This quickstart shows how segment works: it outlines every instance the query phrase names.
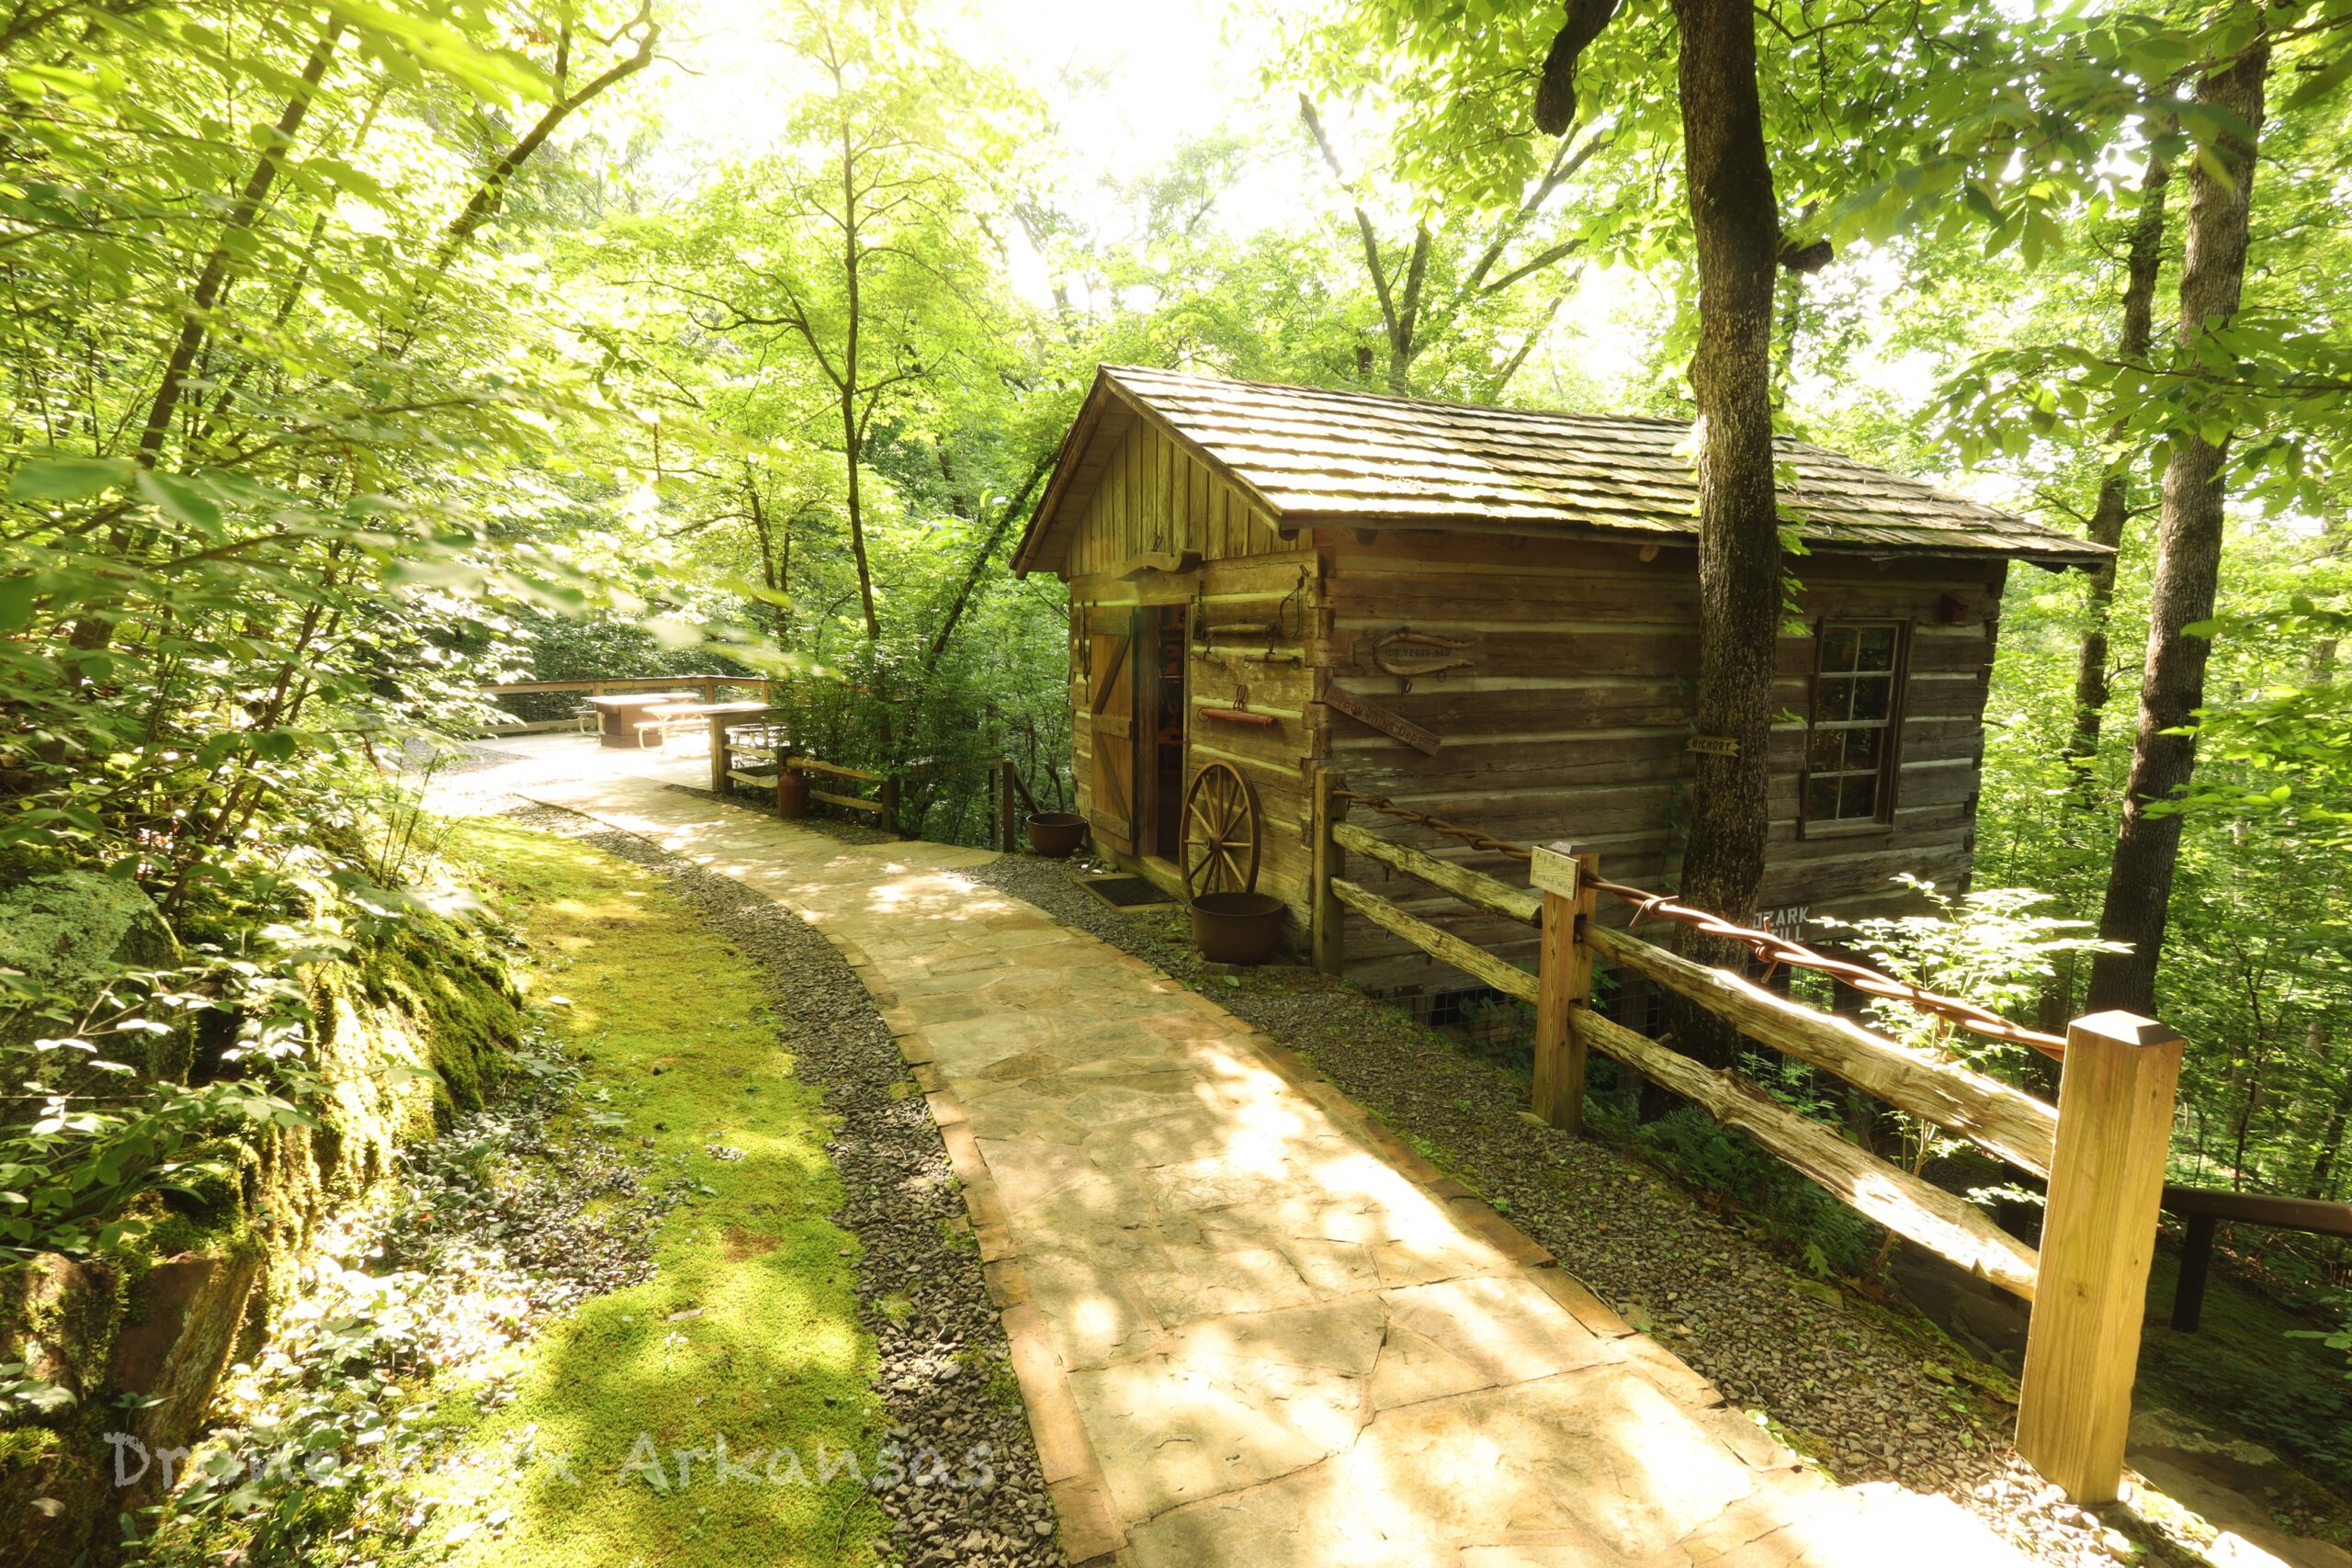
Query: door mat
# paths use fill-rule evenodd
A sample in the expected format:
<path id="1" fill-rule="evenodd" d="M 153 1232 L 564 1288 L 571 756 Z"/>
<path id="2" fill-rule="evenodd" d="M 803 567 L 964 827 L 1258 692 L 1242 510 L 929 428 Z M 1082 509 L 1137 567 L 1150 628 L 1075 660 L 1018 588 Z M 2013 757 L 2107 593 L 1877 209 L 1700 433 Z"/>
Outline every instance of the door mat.
<path id="1" fill-rule="evenodd" d="M 1155 884 L 1142 877 L 1131 875 L 1116 875 L 1085 879 L 1082 886 L 1114 908 L 1134 909 L 1175 904 L 1176 900 Z"/>

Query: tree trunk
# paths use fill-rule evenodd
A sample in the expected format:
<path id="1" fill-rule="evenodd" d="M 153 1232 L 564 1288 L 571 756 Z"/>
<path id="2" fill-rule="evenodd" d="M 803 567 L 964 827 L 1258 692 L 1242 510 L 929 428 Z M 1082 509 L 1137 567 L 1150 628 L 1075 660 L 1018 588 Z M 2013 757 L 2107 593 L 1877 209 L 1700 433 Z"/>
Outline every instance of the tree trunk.
<path id="1" fill-rule="evenodd" d="M 198 355 L 210 336 L 213 312 L 233 279 L 232 237 L 252 228 L 309 113 L 343 32 L 342 22 L 331 20 L 315 41 L 292 94 L 272 129 L 191 289 L 189 299 L 142 423 L 133 458 L 142 469 L 157 469 Z M 92 612 L 77 619 L 68 643 L 78 657 L 98 653 L 110 645 L 116 623 L 107 615 Z M 110 536 L 110 550 L 119 556 L 130 553 L 147 530 L 119 524 Z M 79 684 L 83 659 L 76 657 L 66 663 L 68 677 Z"/>
<path id="2" fill-rule="evenodd" d="M 2303 1190 L 2306 1196 L 2316 1199 L 2328 1199 L 2334 1195 L 2335 1173 L 2346 1129 L 2347 1119 L 2352 1119 L 2352 1059 L 2336 1064 L 2343 1076 L 2339 1079 L 2334 1102 L 2316 1140 L 2314 1158 Z M 2318 1025 L 2312 1025 L 2312 1033 L 2318 1033 Z M 2312 1041 L 2314 1050 L 2320 1042 Z"/>
<path id="3" fill-rule="evenodd" d="M 2100 926 L 2102 937 L 2131 944 L 2129 953 L 2101 953 L 2095 958 L 2088 999 L 2091 1010 L 2124 1009 L 2150 1016 L 2180 836 L 2180 817 L 2148 809 L 2178 795 L 2191 780 L 2195 762 L 2195 736 L 2186 732 L 2203 699 L 2210 640 L 2186 635 L 2184 627 L 2210 619 L 2214 610 L 2224 522 L 2222 478 L 2228 437 L 2213 444 L 2192 427 L 2173 437 L 2165 472 L 2149 639 L 2132 761 Z M 2183 351 L 2194 348 L 2211 324 L 2226 323 L 2238 309 L 2245 267 L 2256 147 L 2264 112 L 2269 45 L 2260 40 L 2199 84 L 2199 101 L 2232 112 L 2249 128 L 2246 138 L 2226 137 L 2191 167 L 2177 335 Z"/>
<path id="4" fill-rule="evenodd" d="M 763 582 L 770 592 L 782 596 L 789 591 L 789 569 L 790 517 L 784 518 L 781 546 L 768 518 L 752 464 L 747 457 L 742 460 L 744 490 L 761 558 Z M 775 602 L 767 606 L 776 645 L 780 650 L 789 647 L 790 612 L 787 603 Z"/>
<path id="5" fill-rule="evenodd" d="M 1022 514 L 1033 491 L 1051 468 L 1056 454 L 1048 452 L 1034 465 L 1019 491 L 1006 502 L 967 566 L 967 572 L 925 649 L 921 667 L 926 675 L 934 669 L 952 639 L 955 631 L 1012 521 Z"/>
<path id="6" fill-rule="evenodd" d="M 839 403 L 844 439 L 846 475 L 846 512 L 868 645 L 878 654 L 880 632 L 865 532 L 860 473 L 865 423 L 857 403 L 862 320 L 861 267 L 863 262 L 855 181 L 856 155 L 848 121 L 841 126 L 844 281 L 846 308 Z"/>
<path id="7" fill-rule="evenodd" d="M 2111 558 L 2090 573 L 2085 630 L 2075 686 L 2075 722 L 2064 753 L 2076 779 L 2071 803 L 2085 810 L 2095 805 L 2089 787 L 2090 765 L 2098 751 L 2109 693 L 2109 626 L 2116 578 L 2116 562 Z M 2144 361 L 2152 346 L 2154 294 L 2160 268 L 2168 171 L 2164 164 L 2152 161 L 2143 185 L 2143 202 L 2129 236 L 2121 321 L 2116 344 L 2118 357 L 2127 362 Z M 2129 451 L 2117 458 L 2103 477 L 2088 531 L 2091 541 L 2113 548 L 2119 547 L 2129 517 L 2130 477 L 2140 454 Z"/>
<path id="8" fill-rule="evenodd" d="M 1729 741 L 1730 755 L 1697 752 L 1681 893 L 1687 900 L 1740 920 L 1751 917 L 1764 868 L 1768 824 L 1768 750 L 1782 585 L 1770 399 L 1773 299 L 1780 231 L 1757 85 L 1753 9 L 1745 0 L 1674 0 L 1680 28 L 1679 69 L 1688 179 L 1700 276 L 1700 339 L 1690 367 L 1696 398 L 1701 525 L 1699 662 L 1695 726 L 1702 740 Z M 1714 1066 L 1730 1064 L 1737 1036 L 1701 1009 L 1677 1006 L 1668 1020 L 1680 1049 Z M 1685 947 L 1699 962 L 1739 966 L 1746 958 L 1738 945 L 1711 942 Z"/>

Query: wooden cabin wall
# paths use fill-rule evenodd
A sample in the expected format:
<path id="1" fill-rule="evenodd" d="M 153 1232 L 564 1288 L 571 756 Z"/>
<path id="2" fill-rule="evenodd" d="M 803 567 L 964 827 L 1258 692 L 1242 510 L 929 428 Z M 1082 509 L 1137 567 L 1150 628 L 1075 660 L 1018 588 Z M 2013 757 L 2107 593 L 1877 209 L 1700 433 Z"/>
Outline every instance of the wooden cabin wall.
<path id="1" fill-rule="evenodd" d="M 1080 813 L 1091 816 L 1096 807 L 1097 736 L 1078 637 L 1089 638 L 1088 654 L 1113 645 L 1140 605 L 1185 605 L 1188 635 L 1185 778 L 1211 760 L 1228 761 L 1251 781 L 1265 826 L 1258 887 L 1292 906 L 1301 941 L 1309 908 L 1311 760 L 1317 753 L 1317 690 L 1304 660 L 1321 592 L 1317 553 L 1309 546 L 1280 536 L 1263 513 L 1150 425 L 1137 423 L 1109 458 L 1071 543 L 1073 771 Z M 1218 656 L 1228 645 L 1219 627 L 1279 626 L 1276 635 L 1252 634 L 1248 649 L 1285 656 L 1280 662 Z M 1134 566 L 1138 556 L 1188 552 L 1203 558 L 1198 568 L 1179 572 Z M 1202 710 L 1236 707 L 1272 716 L 1274 727 L 1259 728 L 1201 717 Z"/>
<path id="2" fill-rule="evenodd" d="M 1439 735 L 1443 745 L 1432 757 L 1329 709 L 1329 761 L 1351 787 L 1524 844 L 1568 839 L 1597 850 L 1611 879 L 1655 886 L 1671 871 L 1677 796 L 1688 787 L 1698 597 L 1693 551 L 1619 545 L 1385 531 L 1362 543 L 1353 532 L 1325 530 L 1324 667 L 1316 675 Z M 1952 886 L 1968 872 L 2002 564 L 1901 559 L 1884 563 L 1817 554 L 1797 561 L 1804 615 L 1905 619 L 1912 624 L 1892 823 L 1800 838 L 1796 800 L 1805 725 L 1774 725 L 1770 858 L 1759 904 L 1852 915 L 1889 897 L 1892 874 L 1906 869 Z M 1373 863 L 1351 874 L 1460 936 L 1533 967 L 1532 931 L 1485 916 Z M 1346 933 L 1350 976 L 1374 990 L 1458 990 L 1464 978 L 1352 915 Z M 1369 639 L 1403 627 L 1470 642 L 1471 668 L 1403 681 L 1371 667 Z M 1524 866 L 1357 807 L 1355 825 L 1524 886 Z M 1815 650 L 1810 634 L 1781 638 L 1775 705 L 1792 715 L 1807 712 Z M 1964 622 L 1947 622 L 1947 599 L 1959 603 Z"/>

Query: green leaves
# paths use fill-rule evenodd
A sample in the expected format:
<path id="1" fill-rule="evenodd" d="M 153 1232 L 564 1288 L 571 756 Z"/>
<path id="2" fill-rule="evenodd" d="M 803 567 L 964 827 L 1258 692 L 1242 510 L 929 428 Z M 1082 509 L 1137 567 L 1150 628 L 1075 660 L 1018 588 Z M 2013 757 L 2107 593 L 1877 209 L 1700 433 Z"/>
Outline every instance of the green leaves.
<path id="1" fill-rule="evenodd" d="M 29 503 L 81 502 L 88 500 L 119 487 L 131 479 L 135 470 L 130 462 L 63 456 L 30 457 L 19 463 L 8 477 L 6 493 L 8 501 Z"/>
<path id="2" fill-rule="evenodd" d="M 222 525 L 221 510 L 200 480 L 141 469 L 136 477 L 136 489 L 141 497 L 158 508 L 173 521 L 207 537 L 217 536 Z"/>

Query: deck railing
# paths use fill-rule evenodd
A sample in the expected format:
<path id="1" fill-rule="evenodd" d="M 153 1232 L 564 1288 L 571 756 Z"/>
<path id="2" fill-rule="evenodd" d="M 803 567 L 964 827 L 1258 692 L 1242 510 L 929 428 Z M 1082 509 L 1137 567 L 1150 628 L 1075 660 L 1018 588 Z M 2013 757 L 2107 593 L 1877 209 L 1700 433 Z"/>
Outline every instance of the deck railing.
<path id="1" fill-rule="evenodd" d="M 1571 845 L 1514 846 L 1347 789 L 1335 773 L 1317 780 L 1313 951 L 1318 965 L 1336 974 L 1345 963 L 1341 922 L 1349 910 L 1535 1010 L 1534 1111 L 1569 1132 L 1580 1128 L 1588 1053 L 1596 1050 L 1701 1107 L 1894 1233 L 2034 1303 L 2016 1436 L 2017 1450 L 2081 1505 L 2116 1497 L 2183 1043 L 2154 1021 L 2113 1011 L 2075 1021 L 2063 1040 L 2025 1030 L 1982 1010 L 1600 877 L 1598 857 Z M 1732 1024 L 1748 1038 L 1833 1074 L 2049 1184 L 2040 1251 L 2000 1229 L 1973 1205 L 1847 1141 L 1836 1129 L 1791 1110 L 1730 1069 L 1713 1068 L 1603 1016 L 1590 1005 L 1595 960 L 1643 976 Z M 1782 996 L 1738 974 L 1701 964 L 1595 918 L 1603 894 L 1634 902 L 1636 909 L 1740 938 L 1771 961 L 1822 968 L 1860 987 L 2061 1056 L 2064 1066 L 2058 1105 Z M 1541 933 L 1533 974 L 1419 917 L 1346 876 L 1354 854 Z M 1481 848 L 1529 859 L 1536 888 L 1523 888 L 1379 837 L 1345 820 L 1359 804 Z"/>

